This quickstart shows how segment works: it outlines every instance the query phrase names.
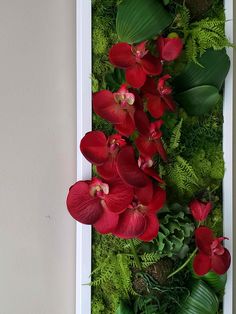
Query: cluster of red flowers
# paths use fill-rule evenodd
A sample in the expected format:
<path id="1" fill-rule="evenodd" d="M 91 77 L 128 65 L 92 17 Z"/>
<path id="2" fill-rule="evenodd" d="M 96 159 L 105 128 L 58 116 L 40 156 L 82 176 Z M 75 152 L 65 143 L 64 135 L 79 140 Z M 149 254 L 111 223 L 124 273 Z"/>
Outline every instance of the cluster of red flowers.
<path id="1" fill-rule="evenodd" d="M 153 156 L 159 154 L 163 160 L 167 161 L 167 155 L 161 139 L 162 133 L 160 129 L 163 122 L 161 118 L 166 109 L 174 111 L 175 105 L 171 96 L 172 88 L 167 85 L 167 80 L 171 78 L 168 74 L 162 75 L 164 62 L 172 61 L 180 55 L 183 46 L 181 38 L 165 38 L 161 37 L 156 42 L 157 53 L 153 56 L 147 48 L 148 42 L 143 42 L 135 46 L 124 43 L 118 43 L 111 48 L 109 54 L 110 62 L 116 67 L 124 69 L 126 76 L 126 83 L 120 86 L 119 90 L 114 93 L 108 90 L 99 91 L 93 95 L 93 108 L 95 113 L 112 123 L 117 133 L 112 135 L 107 138 L 103 132 L 99 131 L 88 132 L 81 141 L 80 149 L 86 159 L 95 165 L 100 178 L 94 178 L 88 181 L 79 181 L 70 188 L 67 200 L 67 206 L 71 215 L 78 221 L 85 224 L 92 224 L 98 232 L 105 234 L 110 233 L 125 239 L 138 238 L 144 241 L 149 241 L 157 236 L 159 228 L 157 213 L 164 205 L 166 197 L 166 191 L 160 186 L 165 184 L 153 168 Z M 133 147 L 127 139 L 136 130 L 139 132 L 134 144 L 140 154 L 137 158 Z M 147 109 L 155 120 L 151 123 L 146 113 Z"/>
<path id="2" fill-rule="evenodd" d="M 230 265 L 231 261 L 231 257 L 229 251 L 225 248 L 222 245 L 223 240 L 228 238 L 224 237 L 220 237 L 218 238 L 214 237 L 213 232 L 211 229 L 205 226 L 199 226 L 195 231 L 195 240 L 198 252 L 194 258 L 193 265 L 194 270 L 197 275 L 201 276 L 207 273 L 211 270 L 220 275 L 225 273 L 228 269 Z M 193 216 L 197 221 L 202 222 L 206 219 L 208 215 L 212 208 L 211 202 L 206 203 L 195 200 L 190 203 L 190 208 Z"/>
<path id="3" fill-rule="evenodd" d="M 95 165 L 99 176 L 87 181 L 79 181 L 70 188 L 67 200 L 67 206 L 71 215 L 79 222 L 93 225 L 97 231 L 103 234 L 111 233 L 125 239 L 136 238 L 146 241 L 150 241 L 157 236 L 159 228 L 157 213 L 164 205 L 167 194 L 163 188 L 165 184 L 153 167 L 153 158 L 157 153 L 163 161 L 167 161 L 167 155 L 162 142 L 162 134 L 161 127 L 164 122 L 160 119 L 166 110 L 175 111 L 175 104 L 172 98 L 172 89 L 167 82 L 171 77 L 168 73 L 163 73 L 163 64 L 178 59 L 183 47 L 181 38 L 167 38 L 159 37 L 156 42 L 156 53 L 152 55 L 148 48 L 148 42 L 146 41 L 134 46 L 124 43 L 118 43 L 111 48 L 109 54 L 110 61 L 114 66 L 125 70 L 126 83 L 120 86 L 119 90 L 114 93 L 108 90 L 99 91 L 93 95 L 93 109 L 96 114 L 112 123 L 117 133 L 107 137 L 102 131 L 92 131 L 87 133 L 81 141 L 80 148 L 82 153 L 88 161 Z M 193 266 L 196 273 L 202 275 L 212 270 L 219 274 L 226 272 L 230 264 L 230 253 L 220 244 L 225 238 L 214 238 L 212 230 L 201 225 L 195 232 L 196 244 L 199 251 L 194 260 Z M 199 221 L 204 221 L 211 210 L 211 203 L 204 204 L 196 200 L 189 204 L 194 218 Z M 132 146 L 128 138 L 136 130 L 138 134 Z M 151 122 L 148 117 L 147 110 L 152 117 Z"/>

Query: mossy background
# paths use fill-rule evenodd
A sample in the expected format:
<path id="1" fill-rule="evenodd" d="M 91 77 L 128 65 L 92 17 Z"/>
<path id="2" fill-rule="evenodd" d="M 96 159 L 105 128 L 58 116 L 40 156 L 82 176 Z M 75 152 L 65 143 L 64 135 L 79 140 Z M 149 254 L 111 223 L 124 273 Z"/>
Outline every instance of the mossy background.
<path id="1" fill-rule="evenodd" d="M 224 164 L 222 148 L 223 100 L 221 100 L 210 114 L 200 117 L 189 117 L 183 109 L 179 108 L 177 114 L 167 113 L 164 118 L 163 137 L 169 157 L 168 165 L 163 164 L 158 157 L 156 161 L 156 169 L 167 183 L 167 204 L 160 215 L 161 225 L 161 231 L 158 236 L 153 242 L 146 244 L 136 241 L 136 247 L 144 268 L 149 267 L 164 258 L 170 258 L 174 261 L 173 268 L 175 269 L 179 262 L 179 257 L 184 258 L 188 252 L 194 249 L 194 243 L 192 239 L 194 223 L 187 206 L 190 200 L 197 197 L 207 201 L 212 200 L 215 206 L 208 218 L 206 224 L 214 230 L 217 236 L 222 236 L 222 181 L 224 174 Z M 135 299 L 148 306 L 153 306 L 153 300 L 138 296 L 133 286 L 135 264 L 130 249 L 128 241 L 121 240 L 109 235 L 103 236 L 93 231 L 92 314 L 115 314 L 121 298 L 132 305 Z M 204 29 L 210 25 L 219 34 L 218 39 L 223 36 L 219 42 L 215 41 L 216 49 L 229 45 L 222 32 L 225 21 L 222 1 L 215 0 L 210 11 L 205 12 L 202 16 L 205 20 L 201 22 L 188 11 L 181 6 L 176 5 L 175 1 L 164 1 L 177 17 L 170 31 L 180 31 L 186 37 L 187 53 L 173 67 L 172 75 L 178 72 L 187 60 L 196 61 L 197 56 L 204 52 L 210 41 L 215 35 L 210 32 L 204 33 Z M 93 71 L 92 78 L 93 92 L 108 88 L 105 77 L 114 69 L 108 60 L 108 52 L 110 47 L 118 41 L 115 28 L 115 20 L 118 0 L 93 0 L 93 21 L 92 25 L 93 37 Z M 113 125 L 93 114 L 93 130 L 102 130 L 108 135 L 114 132 Z M 165 312 L 159 313 L 175 313 L 175 310 L 168 308 L 168 303 L 172 302 L 167 295 Z M 189 272 L 185 270 L 177 279 L 181 283 L 181 276 L 187 280 Z M 200 32 L 204 35 L 199 38 Z M 173 228 L 173 233 L 169 232 Z M 158 313 L 156 309 L 153 313 Z"/>

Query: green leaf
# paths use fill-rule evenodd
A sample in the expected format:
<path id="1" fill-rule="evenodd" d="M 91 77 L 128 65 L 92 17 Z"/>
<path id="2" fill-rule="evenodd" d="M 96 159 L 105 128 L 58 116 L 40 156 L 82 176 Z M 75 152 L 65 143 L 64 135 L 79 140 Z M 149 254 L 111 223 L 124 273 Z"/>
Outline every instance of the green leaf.
<path id="1" fill-rule="evenodd" d="M 123 42 L 127 42 L 131 44 L 140 42 L 145 40 L 149 40 L 158 35 L 170 24 L 172 20 L 172 16 L 167 12 L 159 0 L 124 0 L 118 7 L 117 17 L 116 22 L 116 28 L 119 39 Z"/>
<path id="2" fill-rule="evenodd" d="M 205 283 L 201 280 L 198 280 L 193 286 L 191 293 L 184 302 L 181 306 L 181 310 L 177 313 L 180 314 L 214 314 L 218 313 L 219 301 L 216 295 L 210 287 Z"/>
<path id="3" fill-rule="evenodd" d="M 173 84 L 177 93 L 183 91 L 199 86 L 204 85 L 209 85 L 214 86 L 218 89 L 221 89 L 225 79 L 230 67 L 230 60 L 224 49 L 223 50 L 215 51 L 209 48 L 198 60 L 199 64 L 193 63 L 189 63 L 181 73 L 181 74 L 174 79 Z"/>
<path id="4" fill-rule="evenodd" d="M 113 72 L 112 73 L 108 73 L 105 78 L 106 78 L 106 84 L 108 89 L 113 92 L 117 91 L 120 87 L 125 81 L 125 75 L 124 70 L 116 68 L 115 68 Z"/>
<path id="5" fill-rule="evenodd" d="M 193 271 L 193 276 L 194 278 L 203 280 L 217 293 L 223 294 L 224 292 L 225 285 L 227 280 L 227 274 L 221 275 L 219 275 L 213 272 L 209 272 L 203 276 L 200 276 L 196 275 Z"/>
<path id="6" fill-rule="evenodd" d="M 123 301 L 122 300 L 118 308 L 117 309 L 115 314 L 133 314 L 133 312 L 127 304 Z"/>
<path id="7" fill-rule="evenodd" d="M 180 106 L 182 106 L 189 115 L 202 115 L 207 113 L 217 104 L 221 97 L 217 88 L 213 86 L 208 85 L 204 85 L 202 86 L 198 86 L 185 91 L 176 95 L 175 94 L 175 99 Z"/>

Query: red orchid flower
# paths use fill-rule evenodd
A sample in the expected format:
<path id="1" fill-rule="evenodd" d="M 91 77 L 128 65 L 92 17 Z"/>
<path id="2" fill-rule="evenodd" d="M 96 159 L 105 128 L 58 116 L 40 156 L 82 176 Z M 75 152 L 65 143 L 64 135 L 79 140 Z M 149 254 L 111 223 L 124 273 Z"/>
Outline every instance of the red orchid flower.
<path id="1" fill-rule="evenodd" d="M 176 106 L 175 105 L 174 101 L 171 95 L 172 91 L 171 87 L 166 85 L 166 81 L 172 77 L 168 74 L 167 74 L 160 78 L 156 84 L 153 78 L 148 78 L 145 84 L 142 89 L 142 91 L 144 94 L 147 100 L 147 108 L 150 113 L 153 117 L 158 119 L 158 118 L 162 117 L 165 111 L 165 110 L 174 111 Z"/>
<path id="2" fill-rule="evenodd" d="M 133 238 L 137 238 L 143 241 L 150 241 L 154 239 L 157 235 L 159 230 L 159 222 L 156 214 L 163 206 L 165 202 L 166 196 L 166 192 L 162 189 L 159 186 L 154 193 L 152 199 L 149 204 L 145 205 L 140 202 L 136 196 L 132 202 L 124 212 L 120 214 L 118 224 L 113 234 L 121 238 L 128 239 Z"/>
<path id="3" fill-rule="evenodd" d="M 178 58 L 180 55 L 182 51 L 183 47 L 183 42 L 181 38 L 177 37 L 173 38 L 169 38 L 159 37 L 157 40 L 157 49 L 160 55 L 161 60 L 168 61 L 172 61 Z"/>
<path id="4" fill-rule="evenodd" d="M 97 171 L 103 178 L 107 179 L 111 179 L 117 177 L 118 175 L 116 168 L 116 161 L 117 155 L 121 147 L 125 146 L 126 142 L 120 134 L 116 134 L 112 135 L 107 138 L 103 132 L 99 131 L 92 131 L 87 133 L 82 139 L 80 143 L 80 148 L 82 153 L 87 160 L 93 164 L 97 166 Z"/>
<path id="5" fill-rule="evenodd" d="M 194 270 L 197 275 L 201 276 L 207 273 L 211 270 L 220 275 L 224 274 L 228 270 L 231 261 L 231 257 L 229 251 L 225 248 L 221 244 L 225 237 L 215 238 L 212 230 L 204 226 L 195 229 L 195 238 L 196 244 L 199 250 L 199 251 L 195 257 L 193 262 L 193 266 Z"/>
<path id="6" fill-rule="evenodd" d="M 156 57 L 152 56 L 146 48 L 146 41 L 134 46 L 132 46 L 126 43 L 119 43 L 112 46 L 109 53 L 109 58 L 111 63 L 116 67 L 125 69 L 126 75 L 126 80 L 128 84 L 135 88 L 141 88 L 145 82 L 146 78 L 148 74 L 153 75 L 160 75 L 162 71 L 162 65 L 160 59 Z"/>
<path id="7" fill-rule="evenodd" d="M 134 187 L 136 196 L 138 197 L 139 201 L 146 205 L 150 202 L 153 196 L 154 190 L 153 184 L 150 176 L 160 183 L 164 183 L 162 179 L 158 175 L 153 168 L 149 167 L 151 164 L 145 164 L 145 159 L 142 157 L 136 160 L 134 151 L 131 145 L 126 147 L 122 148 L 118 154 L 117 159 L 117 170 L 119 175 L 124 182 L 130 186 Z"/>
<path id="8" fill-rule="evenodd" d="M 135 95 L 129 92 L 127 88 L 127 84 L 123 84 L 120 88 L 116 93 L 111 93 L 113 92 L 107 90 L 103 90 L 98 92 L 93 95 L 93 108 L 96 114 L 114 124 L 116 130 L 121 134 L 125 136 L 129 136 L 135 131 L 135 126 L 133 117 L 135 110 L 134 106 L 135 100 Z"/>
<path id="9" fill-rule="evenodd" d="M 72 217 L 79 222 L 86 224 L 91 224 L 101 233 L 110 233 L 118 224 L 119 214 L 125 210 L 132 200 L 133 196 L 133 189 L 125 184 L 124 182 L 119 179 L 115 180 L 111 183 L 104 182 L 96 177 L 89 181 L 79 181 L 70 188 L 67 198 L 67 207 Z"/>
<path id="10" fill-rule="evenodd" d="M 162 120 L 158 120 L 154 122 L 150 123 L 147 116 L 144 111 L 138 110 L 137 110 L 134 115 L 134 116 L 136 127 L 140 134 L 137 138 L 135 142 L 136 145 L 141 155 L 146 156 L 152 158 L 157 152 L 161 157 L 165 162 L 167 160 L 167 156 L 161 139 L 162 135 L 160 128 L 163 123 L 163 121 Z"/>
<path id="11" fill-rule="evenodd" d="M 192 214 L 195 219 L 195 220 L 200 221 L 200 222 L 205 220 L 207 217 L 212 208 L 212 203 L 210 202 L 207 203 L 198 201 L 199 200 L 193 200 L 189 205 Z"/>

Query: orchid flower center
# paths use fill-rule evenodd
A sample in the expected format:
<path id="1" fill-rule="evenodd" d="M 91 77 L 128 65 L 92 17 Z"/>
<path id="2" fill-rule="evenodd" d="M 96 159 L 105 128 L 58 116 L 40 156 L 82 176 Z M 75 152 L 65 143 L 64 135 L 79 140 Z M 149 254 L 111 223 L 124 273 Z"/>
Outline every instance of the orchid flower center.
<path id="1" fill-rule="evenodd" d="M 151 139 L 154 140 L 159 139 L 162 135 L 162 133 L 159 128 L 156 124 L 155 122 L 153 123 L 151 123 L 150 126 L 149 131 L 150 129 L 150 138 L 151 136 L 150 141 Z"/>
<path id="2" fill-rule="evenodd" d="M 93 195 L 91 196 L 96 197 L 103 198 L 104 194 L 109 194 L 109 185 L 103 182 L 99 179 L 97 178 L 93 178 L 91 183 L 90 186 L 90 195 Z"/>
<path id="3" fill-rule="evenodd" d="M 162 96 L 166 95 L 170 95 L 172 92 L 172 88 L 170 86 L 166 85 L 166 81 L 172 77 L 168 74 L 165 75 L 159 79 L 157 87 L 158 91 Z"/>
<path id="4" fill-rule="evenodd" d="M 133 46 L 132 45 L 131 50 L 136 59 L 136 62 L 139 63 L 140 63 L 141 60 L 148 52 L 145 47 L 147 42 L 145 41 L 139 44 L 140 45 Z"/>
<path id="5" fill-rule="evenodd" d="M 129 204 L 129 208 L 133 210 L 133 211 L 137 211 L 141 213 L 146 213 L 147 211 L 147 206 L 146 206 L 142 204 L 135 198 L 134 198 L 131 204 L 130 206 Z"/>
<path id="6" fill-rule="evenodd" d="M 147 168 L 151 168 L 153 165 L 153 160 L 149 158 L 145 158 L 141 156 L 140 156 L 138 160 L 138 164 L 139 168 L 141 168 L 143 170 Z"/>
<path id="7" fill-rule="evenodd" d="M 225 238 L 223 237 L 219 238 L 218 238 L 213 241 L 211 245 L 211 249 L 212 255 L 223 255 L 225 250 L 221 243 Z"/>
<path id="8" fill-rule="evenodd" d="M 114 153 L 118 152 L 118 150 L 122 147 L 126 145 L 126 141 L 118 134 L 117 134 L 110 136 L 108 140 L 108 145 L 110 153 Z"/>
<path id="9" fill-rule="evenodd" d="M 135 101 L 135 97 L 133 93 L 130 93 L 126 87 L 126 84 L 123 84 L 120 89 L 115 93 L 113 93 L 115 102 L 119 104 L 120 104 L 121 107 L 125 109 L 126 107 L 127 109 L 127 105 L 133 105 Z"/>

